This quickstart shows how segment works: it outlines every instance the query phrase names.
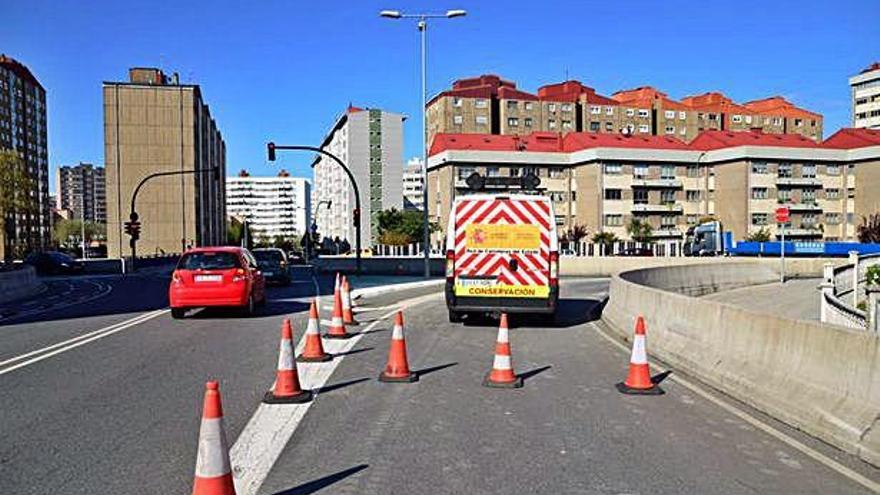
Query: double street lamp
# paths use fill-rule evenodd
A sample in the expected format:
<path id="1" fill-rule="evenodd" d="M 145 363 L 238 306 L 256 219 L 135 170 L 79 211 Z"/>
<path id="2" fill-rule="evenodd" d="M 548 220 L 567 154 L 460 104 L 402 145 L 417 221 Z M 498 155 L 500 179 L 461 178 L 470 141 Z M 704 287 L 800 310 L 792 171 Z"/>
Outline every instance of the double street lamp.
<path id="1" fill-rule="evenodd" d="M 427 129 L 426 116 L 427 94 L 426 82 L 427 78 L 426 65 L 426 41 L 427 19 L 444 18 L 449 19 L 466 15 L 466 10 L 456 10 L 449 10 L 444 14 L 432 14 L 428 13 L 414 14 L 407 14 L 394 10 L 382 10 L 379 15 L 386 18 L 395 19 L 409 18 L 418 19 L 417 26 L 420 33 L 421 53 L 421 85 L 422 143 L 422 156 L 423 166 L 422 171 L 423 187 L 423 223 L 424 277 L 430 277 L 430 227 L 428 210 L 429 202 L 427 168 Z"/>

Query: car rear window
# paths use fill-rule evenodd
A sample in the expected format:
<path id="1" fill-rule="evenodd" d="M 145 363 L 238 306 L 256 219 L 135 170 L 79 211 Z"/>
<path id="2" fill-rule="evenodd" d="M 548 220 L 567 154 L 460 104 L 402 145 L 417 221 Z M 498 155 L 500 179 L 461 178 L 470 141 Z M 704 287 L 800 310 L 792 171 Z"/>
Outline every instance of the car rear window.
<path id="1" fill-rule="evenodd" d="M 283 260 L 283 256 L 281 252 L 277 251 L 254 251 L 253 254 L 257 261 L 263 263 L 268 262 L 279 263 Z"/>
<path id="2" fill-rule="evenodd" d="M 216 270 L 240 268 L 239 258 L 234 253 L 224 252 L 198 252 L 185 254 L 181 259 L 178 265 L 178 269 L 191 270 Z"/>

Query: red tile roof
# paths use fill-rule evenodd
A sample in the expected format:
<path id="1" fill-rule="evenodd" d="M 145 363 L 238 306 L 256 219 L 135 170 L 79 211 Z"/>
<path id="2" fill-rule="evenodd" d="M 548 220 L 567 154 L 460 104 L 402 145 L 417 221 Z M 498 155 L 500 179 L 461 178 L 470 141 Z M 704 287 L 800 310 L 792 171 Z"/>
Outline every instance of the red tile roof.
<path id="1" fill-rule="evenodd" d="M 764 115 L 778 115 L 788 117 L 816 119 L 822 119 L 821 115 L 798 107 L 789 102 L 783 96 L 773 96 L 766 98 L 752 101 L 744 103 L 743 106 Z"/>
<path id="2" fill-rule="evenodd" d="M 625 136 L 617 134 L 575 133 L 560 134 L 548 132 L 536 132 L 526 136 L 469 134 L 437 134 L 430 149 L 429 156 L 449 150 L 514 151 L 549 152 L 570 152 L 599 147 L 653 149 L 674 149 L 685 150 L 689 149 L 687 144 L 677 139 L 663 136 Z"/>
<path id="3" fill-rule="evenodd" d="M 880 70 L 880 62 L 875 62 L 870 65 L 861 71 L 860 72 L 859 74 L 863 74 L 877 70 Z"/>
<path id="4" fill-rule="evenodd" d="M 743 146 L 777 146 L 784 147 L 817 148 L 822 147 L 816 141 L 798 134 L 773 134 L 765 133 L 759 130 L 743 131 L 732 131 L 708 130 L 700 133 L 690 144 L 691 148 L 701 150 L 711 150 L 730 147 Z"/>
<path id="5" fill-rule="evenodd" d="M 650 86 L 645 86 L 616 92 L 611 97 L 620 104 L 632 107 L 643 108 L 653 108 L 655 101 L 659 101 L 661 108 L 673 110 L 687 110 L 690 108 L 685 105 L 668 97 L 667 94 Z"/>
<path id="6" fill-rule="evenodd" d="M 606 147 L 617 148 L 628 148 L 674 150 L 687 150 L 691 148 L 684 142 L 675 138 L 663 136 L 644 136 L 632 135 L 628 136 L 620 134 L 582 133 L 570 133 L 565 135 L 565 150 L 569 152 L 592 148 Z"/>
<path id="7" fill-rule="evenodd" d="M 859 128 L 842 128 L 823 142 L 822 146 L 827 148 L 842 149 L 850 149 L 871 146 L 880 146 L 880 130 L 865 129 Z"/>
<path id="8" fill-rule="evenodd" d="M 580 81 L 574 80 L 569 80 L 560 83 L 556 83 L 542 86 L 538 90 L 538 98 L 542 100 L 551 101 L 557 101 L 576 102 L 583 98 L 587 103 L 591 103 L 605 105 L 617 105 L 618 102 L 610 98 L 597 94 L 594 88 L 583 85 Z"/>

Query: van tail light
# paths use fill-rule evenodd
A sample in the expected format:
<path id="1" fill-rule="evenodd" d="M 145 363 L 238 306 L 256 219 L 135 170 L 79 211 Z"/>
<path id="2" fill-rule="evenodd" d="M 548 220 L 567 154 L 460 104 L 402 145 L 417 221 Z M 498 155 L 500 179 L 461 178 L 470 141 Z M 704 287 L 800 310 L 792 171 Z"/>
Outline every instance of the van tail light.
<path id="1" fill-rule="evenodd" d="M 550 268 L 549 271 L 549 282 L 551 287 L 555 287 L 558 286 L 558 269 L 559 257 L 557 251 L 551 251 L 549 257 Z"/>
<path id="2" fill-rule="evenodd" d="M 237 283 L 246 280 L 246 273 L 244 269 L 240 268 L 237 268 L 232 278 L 232 282 Z"/>
<path id="3" fill-rule="evenodd" d="M 455 254 L 454 250 L 447 250 L 446 257 L 446 269 L 445 271 L 447 280 L 450 281 L 454 278 L 454 272 Z"/>
<path id="4" fill-rule="evenodd" d="M 172 274 L 172 282 L 176 284 L 181 284 L 184 282 L 183 281 L 180 274 L 176 269 Z"/>

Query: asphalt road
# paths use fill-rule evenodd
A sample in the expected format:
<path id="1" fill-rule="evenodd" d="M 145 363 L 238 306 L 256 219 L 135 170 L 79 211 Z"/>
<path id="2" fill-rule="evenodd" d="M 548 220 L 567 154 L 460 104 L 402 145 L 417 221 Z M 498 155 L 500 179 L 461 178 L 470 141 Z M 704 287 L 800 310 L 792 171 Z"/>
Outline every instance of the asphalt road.
<path id="1" fill-rule="evenodd" d="M 279 452 L 258 494 L 351 493 L 708 493 L 871 493 L 858 484 L 669 379 L 662 383 L 668 394 L 657 397 L 621 396 L 613 387 L 626 373 L 628 355 L 600 334 L 593 322 L 608 282 L 599 280 L 564 280 L 561 324 L 551 325 L 539 318 L 514 320 L 511 336 L 516 372 L 527 376 L 523 390 L 488 390 L 479 384 L 491 365 L 496 322 L 484 320 L 463 325 L 447 323 L 445 307 L 435 287 L 396 292 L 385 291 L 362 299 L 361 331 L 368 329 L 345 355 L 335 359 L 315 401 L 309 405 L 286 444 L 277 445 Z M 173 321 L 164 309 L 167 280 L 159 275 L 102 279 L 112 290 L 96 299 L 0 323 L 0 493 L 163 493 L 186 493 L 191 489 L 204 381 L 220 379 L 229 443 L 243 443 L 243 429 L 262 408 L 259 401 L 274 379 L 280 319 L 291 315 L 298 338 L 303 329 L 307 297 L 315 294 L 315 285 L 302 270 L 294 286 L 270 290 L 271 301 L 259 317 L 245 319 L 224 311 L 204 311 L 182 321 Z M 399 300 L 422 301 L 406 309 L 406 332 L 411 368 L 422 372 L 419 383 L 388 384 L 375 381 L 385 362 L 390 322 L 382 318 Z M 783 427 L 783 431 L 871 479 L 879 480 L 878 471 Z M 80 340 L 15 361 L 9 359 L 80 336 Z M 326 293 L 333 283 L 329 276 L 318 277 L 319 290 Z M 305 387 L 314 375 L 301 364 Z"/>

